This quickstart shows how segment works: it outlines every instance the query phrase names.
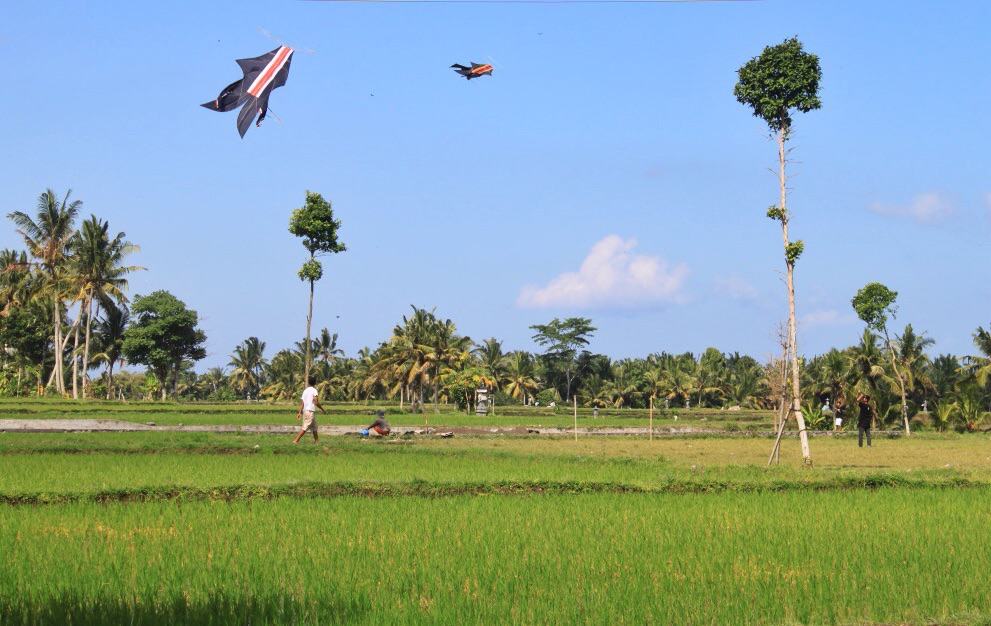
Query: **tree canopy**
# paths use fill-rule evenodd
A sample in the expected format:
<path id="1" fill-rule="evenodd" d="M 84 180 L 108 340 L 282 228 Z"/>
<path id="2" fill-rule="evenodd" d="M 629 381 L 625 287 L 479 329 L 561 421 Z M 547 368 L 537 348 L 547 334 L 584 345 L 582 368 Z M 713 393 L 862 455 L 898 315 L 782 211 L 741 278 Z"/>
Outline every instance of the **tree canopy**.
<path id="1" fill-rule="evenodd" d="M 292 211 L 289 224 L 289 231 L 294 235 L 301 238 L 304 246 L 310 253 L 311 257 L 329 253 L 338 253 L 346 250 L 345 244 L 338 239 L 338 231 L 341 225 L 340 221 L 334 218 L 332 204 L 319 193 L 307 191 L 304 206 Z"/>
<path id="2" fill-rule="evenodd" d="M 895 303 L 898 293 L 878 282 L 872 282 L 860 289 L 851 301 L 853 307 L 859 318 L 871 328 L 879 332 L 884 332 L 889 318 L 894 318 L 896 311 Z"/>
<path id="3" fill-rule="evenodd" d="M 183 302 L 167 291 L 159 290 L 145 296 L 136 296 L 132 308 L 132 323 L 125 332 L 122 351 L 128 362 L 147 365 L 159 379 L 164 397 L 166 384 L 171 377 L 174 392 L 178 381 L 178 376 L 184 361 L 195 361 L 203 359 L 206 355 L 205 346 L 206 334 L 197 327 L 198 317 L 196 311 L 187 308 Z"/>
<path id="4" fill-rule="evenodd" d="M 821 70 L 818 56 L 804 51 L 802 44 L 795 36 L 777 45 L 765 47 L 762 53 L 745 64 L 738 71 L 739 79 L 733 92 L 739 102 L 752 108 L 754 116 L 761 118 L 773 132 L 783 131 L 787 134 L 792 125 L 791 111 L 809 112 L 820 108 L 819 85 L 821 78 Z"/>

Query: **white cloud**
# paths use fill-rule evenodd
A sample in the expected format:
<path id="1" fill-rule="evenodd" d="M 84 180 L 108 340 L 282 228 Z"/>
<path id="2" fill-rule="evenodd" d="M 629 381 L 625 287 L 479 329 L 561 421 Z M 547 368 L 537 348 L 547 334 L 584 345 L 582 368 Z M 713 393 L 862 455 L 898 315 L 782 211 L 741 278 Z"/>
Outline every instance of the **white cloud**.
<path id="1" fill-rule="evenodd" d="M 561 274 L 542 287 L 530 285 L 523 288 L 517 300 L 517 306 L 529 308 L 567 307 L 590 308 L 627 308 L 664 302 L 677 302 L 682 300 L 681 290 L 689 270 L 683 263 L 671 266 L 660 257 L 632 253 L 638 242 L 633 238 L 625 240 L 617 235 L 608 235 L 593 245 L 578 271 Z"/>
<path id="2" fill-rule="evenodd" d="M 850 323 L 855 320 L 853 315 L 841 313 L 835 309 L 823 309 L 812 311 L 801 316 L 799 324 L 805 327 L 831 326 Z"/>
<path id="3" fill-rule="evenodd" d="M 734 274 L 726 276 L 717 277 L 714 282 L 714 287 L 716 292 L 732 299 L 741 300 L 753 300 L 758 297 L 758 293 L 757 289 L 741 276 Z"/>
<path id="4" fill-rule="evenodd" d="M 889 205 L 875 202 L 868 208 L 874 213 L 885 216 L 909 218 L 921 223 L 933 223 L 943 221 L 952 215 L 955 210 L 952 204 L 944 195 L 934 192 L 929 192 L 916 195 L 908 205 Z"/>

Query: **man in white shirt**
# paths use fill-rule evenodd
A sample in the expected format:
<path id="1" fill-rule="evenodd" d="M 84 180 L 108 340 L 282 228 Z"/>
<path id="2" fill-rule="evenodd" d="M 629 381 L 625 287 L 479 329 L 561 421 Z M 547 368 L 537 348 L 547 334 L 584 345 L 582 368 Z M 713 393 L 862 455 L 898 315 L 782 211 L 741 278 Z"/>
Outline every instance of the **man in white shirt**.
<path id="1" fill-rule="evenodd" d="M 318 442 L 318 426 L 315 417 L 315 411 L 318 407 L 323 414 L 327 413 L 321 405 L 318 398 L 318 392 L 314 386 L 314 379 L 311 375 L 307 381 L 308 385 L 303 392 L 301 398 L 301 404 L 296 417 L 297 421 L 302 420 L 302 429 L 295 438 L 293 443 L 298 444 L 301 439 L 309 429 L 312 433 L 314 442 Z"/>

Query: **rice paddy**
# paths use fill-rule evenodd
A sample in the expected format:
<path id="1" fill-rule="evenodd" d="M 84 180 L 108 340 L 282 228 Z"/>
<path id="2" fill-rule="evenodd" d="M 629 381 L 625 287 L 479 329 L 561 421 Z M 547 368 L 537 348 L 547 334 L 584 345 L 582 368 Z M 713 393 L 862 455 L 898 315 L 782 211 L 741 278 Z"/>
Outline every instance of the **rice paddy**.
<path id="1" fill-rule="evenodd" d="M 293 446 L 287 436 L 150 432 L 132 433 L 0 434 L 0 624 L 188 624 L 623 623 L 650 624 L 990 624 L 991 616 L 991 439 L 986 435 L 934 435 L 878 439 L 869 451 L 847 437 L 816 437 L 814 469 L 800 467 L 796 440 L 786 440 L 781 466 L 765 467 L 770 441 L 765 438 L 559 438 L 502 436 L 373 440 L 331 436 Z"/>

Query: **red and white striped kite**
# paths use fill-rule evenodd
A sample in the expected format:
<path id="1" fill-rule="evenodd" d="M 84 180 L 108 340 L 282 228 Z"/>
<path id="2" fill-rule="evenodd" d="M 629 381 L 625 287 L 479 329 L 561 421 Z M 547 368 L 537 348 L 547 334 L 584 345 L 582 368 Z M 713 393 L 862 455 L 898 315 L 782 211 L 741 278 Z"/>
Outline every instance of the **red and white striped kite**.
<path id="1" fill-rule="evenodd" d="M 283 86 L 287 80 L 293 49 L 287 46 L 281 46 L 276 49 L 258 57 L 236 60 L 244 74 L 243 78 L 225 87 L 215 100 L 202 104 L 203 107 L 216 111 L 225 112 L 242 107 L 237 119 L 237 128 L 242 139 L 254 118 L 258 115 L 256 126 L 260 125 L 266 116 L 268 108 L 268 99 L 273 89 Z"/>

